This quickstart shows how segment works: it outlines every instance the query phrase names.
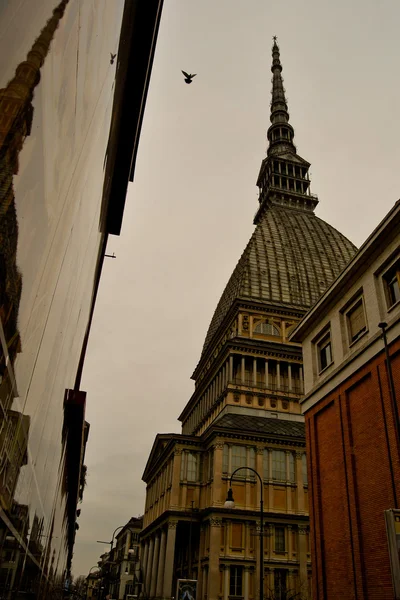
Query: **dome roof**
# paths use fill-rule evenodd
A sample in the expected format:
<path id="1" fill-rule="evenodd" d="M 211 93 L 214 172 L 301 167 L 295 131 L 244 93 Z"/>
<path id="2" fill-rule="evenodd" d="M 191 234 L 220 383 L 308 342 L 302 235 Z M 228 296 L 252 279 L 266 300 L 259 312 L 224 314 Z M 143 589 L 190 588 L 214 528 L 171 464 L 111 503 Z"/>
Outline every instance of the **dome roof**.
<path id="1" fill-rule="evenodd" d="M 315 216 L 313 212 L 274 205 L 270 205 L 264 212 L 227 285 L 217 306 L 207 333 L 203 349 L 204 353 L 232 305 L 237 298 L 307 309 L 315 303 L 322 293 L 340 273 L 358 249 L 347 238 L 327 223 Z"/>

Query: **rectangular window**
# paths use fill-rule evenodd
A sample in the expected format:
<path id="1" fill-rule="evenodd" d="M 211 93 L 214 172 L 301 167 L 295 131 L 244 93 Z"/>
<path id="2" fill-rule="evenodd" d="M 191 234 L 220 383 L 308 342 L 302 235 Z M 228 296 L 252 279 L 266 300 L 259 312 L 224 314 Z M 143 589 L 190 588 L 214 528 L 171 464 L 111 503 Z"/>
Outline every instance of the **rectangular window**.
<path id="1" fill-rule="evenodd" d="M 317 347 L 318 357 L 319 371 L 321 372 L 333 362 L 332 352 L 331 337 L 329 332 L 318 342 Z"/>
<path id="2" fill-rule="evenodd" d="M 383 278 L 385 290 L 386 299 L 387 303 L 387 307 L 390 308 L 395 304 L 400 301 L 400 259 L 384 274 Z"/>
<path id="3" fill-rule="evenodd" d="M 263 476 L 264 480 L 268 480 L 269 478 L 269 453 L 268 449 L 264 449 L 263 454 Z"/>
<path id="4" fill-rule="evenodd" d="M 241 467 L 245 467 L 247 462 L 246 458 L 247 450 L 245 446 L 235 446 L 237 445 L 231 447 L 231 472 L 233 473 L 237 468 Z M 237 473 L 234 477 L 246 477 L 246 473 L 244 469 L 243 471 Z"/>
<path id="5" fill-rule="evenodd" d="M 308 484 L 307 464 L 307 462 L 306 456 L 304 453 L 302 456 L 302 468 L 303 484 Z"/>
<path id="6" fill-rule="evenodd" d="M 282 527 L 275 527 L 275 552 L 280 553 L 284 553 L 285 551 L 285 529 Z"/>
<path id="7" fill-rule="evenodd" d="M 346 313 L 346 317 L 349 339 L 350 344 L 358 339 L 367 329 L 366 324 L 366 320 L 363 301 L 361 296 L 356 302 Z"/>
<path id="8" fill-rule="evenodd" d="M 286 600 L 287 596 L 287 574 L 286 570 L 280 569 L 274 569 L 274 600 Z"/>
<path id="9" fill-rule="evenodd" d="M 289 481 L 292 483 L 296 482 L 295 481 L 295 461 L 293 453 L 291 452 L 289 455 Z"/>
<path id="10" fill-rule="evenodd" d="M 198 478 L 198 455 L 190 452 L 188 452 L 187 455 L 187 481 L 194 482 L 196 482 Z"/>
<path id="11" fill-rule="evenodd" d="M 242 585 L 243 567 L 239 566 L 230 566 L 230 585 L 229 596 L 242 596 Z"/>
<path id="12" fill-rule="evenodd" d="M 286 481 L 286 458 L 285 451 L 277 450 L 273 450 L 273 454 L 272 458 L 273 462 L 273 479 L 275 480 Z"/>

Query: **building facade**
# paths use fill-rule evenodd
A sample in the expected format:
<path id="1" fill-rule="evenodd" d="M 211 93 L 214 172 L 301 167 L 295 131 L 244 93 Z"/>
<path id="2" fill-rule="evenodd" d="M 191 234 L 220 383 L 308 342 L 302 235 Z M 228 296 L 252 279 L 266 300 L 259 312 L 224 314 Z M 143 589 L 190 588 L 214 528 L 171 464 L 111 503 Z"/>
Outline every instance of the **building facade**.
<path id="1" fill-rule="evenodd" d="M 400 564 L 398 550 L 400 546 L 400 453 L 400 202 L 394 208 L 366 241 L 341 275 L 307 315 L 293 334 L 292 339 L 303 342 L 305 373 L 305 395 L 301 401 L 306 420 L 312 510 L 313 596 L 315 600 L 344 598 L 351 600 L 400 598 Z"/>
<path id="2" fill-rule="evenodd" d="M 110 595 L 117 600 L 125 600 L 131 596 L 139 596 L 142 580 L 140 558 L 140 544 L 139 537 L 143 524 L 143 519 L 132 517 L 116 536 L 116 543 L 113 552 L 113 561 L 115 564 L 113 571 L 116 580 L 110 589 Z"/>
<path id="3" fill-rule="evenodd" d="M 84 359 L 108 235 L 119 233 L 128 181 L 132 176 L 154 50 L 162 0 L 151 0 L 82 2 L 78 0 L 42 0 L 38 2 L 10 0 L 1 4 L 0 11 L 0 598 L 61 598 L 69 579 L 77 522 L 77 505 L 85 485 L 84 452 L 89 430 L 85 418 L 86 394 L 80 387 Z M 110 61 L 110 51 L 119 56 Z"/>
<path id="4" fill-rule="evenodd" d="M 267 156 L 262 162 L 258 178 L 259 205 L 254 222 L 256 227 L 222 295 L 211 321 L 199 362 L 194 372 L 195 390 L 179 418 L 182 424 L 182 434 L 159 434 L 156 438 L 143 475 L 147 488 L 142 540 L 146 595 L 152 598 L 175 598 L 177 579 L 197 579 L 197 597 L 202 600 L 228 600 L 231 596 L 248 600 L 259 597 L 261 574 L 264 598 L 283 600 L 291 597 L 310 598 L 310 561 L 307 477 L 304 420 L 299 408 L 304 385 L 301 346 L 289 339 L 290 333 L 308 309 L 342 270 L 354 254 L 355 248 L 345 237 L 314 214 L 318 198 L 310 192 L 309 163 L 297 154 L 283 86 L 279 48 L 275 39 L 272 50 L 272 96 Z M 236 509 L 224 507 L 233 472 L 239 468 L 231 483 Z M 264 530 L 260 531 L 260 496 L 264 499 Z M 264 541 L 264 556 L 260 557 L 260 534 Z"/>

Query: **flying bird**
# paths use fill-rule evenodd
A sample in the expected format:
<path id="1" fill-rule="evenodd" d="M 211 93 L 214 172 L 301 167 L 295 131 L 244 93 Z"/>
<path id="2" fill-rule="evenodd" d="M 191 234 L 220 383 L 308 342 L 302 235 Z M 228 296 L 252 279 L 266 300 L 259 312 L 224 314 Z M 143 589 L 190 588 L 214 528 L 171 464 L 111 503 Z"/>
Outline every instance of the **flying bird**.
<path id="1" fill-rule="evenodd" d="M 111 55 L 110 61 L 111 66 L 113 64 L 116 57 L 116 54 L 112 54 L 110 51 L 110 57 Z"/>
<path id="2" fill-rule="evenodd" d="M 185 78 L 185 82 L 188 84 L 192 83 L 192 79 L 197 75 L 195 74 L 189 74 L 186 72 L 182 70 L 182 72 Z"/>

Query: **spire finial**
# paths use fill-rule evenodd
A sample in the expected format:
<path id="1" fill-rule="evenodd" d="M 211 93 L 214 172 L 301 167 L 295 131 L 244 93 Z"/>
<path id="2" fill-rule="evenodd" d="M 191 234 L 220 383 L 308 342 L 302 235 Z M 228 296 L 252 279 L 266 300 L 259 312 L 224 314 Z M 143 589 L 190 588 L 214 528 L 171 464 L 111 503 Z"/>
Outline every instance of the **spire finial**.
<path id="1" fill-rule="evenodd" d="M 271 125 L 268 131 L 268 138 L 270 143 L 268 152 L 283 150 L 283 146 L 287 149 L 296 152 L 296 149 L 293 143 L 294 131 L 289 122 L 289 116 L 287 103 L 285 95 L 285 90 L 283 86 L 282 71 L 282 67 L 280 59 L 280 50 L 277 41 L 277 36 L 273 35 L 272 60 L 272 64 L 271 68 L 272 74 L 272 89 L 271 112 L 270 117 Z"/>

